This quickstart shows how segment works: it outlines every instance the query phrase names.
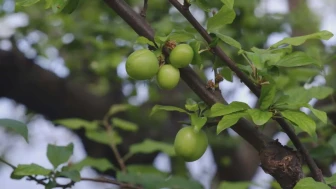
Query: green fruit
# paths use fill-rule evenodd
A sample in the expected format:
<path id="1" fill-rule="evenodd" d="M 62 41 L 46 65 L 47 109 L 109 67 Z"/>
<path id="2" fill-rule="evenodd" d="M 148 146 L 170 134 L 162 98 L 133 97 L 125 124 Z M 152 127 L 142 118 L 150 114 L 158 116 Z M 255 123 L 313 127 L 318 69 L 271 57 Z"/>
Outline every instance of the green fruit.
<path id="1" fill-rule="evenodd" d="M 204 131 L 200 130 L 199 132 L 195 131 L 193 127 L 189 126 L 181 129 L 180 130 L 177 134 L 175 138 L 174 146 L 176 155 L 181 156 L 185 161 L 189 162 L 194 161 L 200 158 L 205 152 L 207 148 L 208 144 L 208 140 L 206 135 Z"/>
<path id="2" fill-rule="evenodd" d="M 171 52 L 169 56 L 170 63 L 175 67 L 178 68 L 182 68 L 187 66 L 191 63 L 193 59 L 194 53 L 193 49 L 187 44 L 179 44 L 181 45 L 177 45 Z"/>
<path id="3" fill-rule="evenodd" d="M 160 88 L 169 90 L 175 88 L 178 83 L 180 79 L 180 74 L 179 70 L 171 65 L 163 65 L 159 70 L 157 76 L 157 81 Z"/>
<path id="4" fill-rule="evenodd" d="M 132 53 L 128 58 L 126 62 L 126 71 L 129 76 L 134 79 L 139 80 L 145 80 L 150 79 L 155 76 L 159 69 L 159 63 L 157 58 L 154 53 L 149 50 L 145 49 L 141 49 L 143 50 L 138 50 Z"/>

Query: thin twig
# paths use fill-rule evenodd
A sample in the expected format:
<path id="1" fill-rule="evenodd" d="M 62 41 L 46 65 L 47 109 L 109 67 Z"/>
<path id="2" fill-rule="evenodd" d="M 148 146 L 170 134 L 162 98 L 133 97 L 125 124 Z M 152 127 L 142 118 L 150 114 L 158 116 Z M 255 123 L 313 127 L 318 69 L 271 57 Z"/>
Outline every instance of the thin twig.
<path id="1" fill-rule="evenodd" d="M 0 157 L 0 162 L 1 162 L 9 166 L 13 169 L 14 169 L 17 167 L 13 165 L 5 160 L 1 158 Z"/>
<path id="2" fill-rule="evenodd" d="M 291 128 L 284 119 L 276 119 L 280 126 L 281 126 L 292 141 L 294 145 L 304 158 L 306 162 L 312 173 L 314 179 L 318 181 L 324 181 L 321 171 L 316 164 L 313 159 L 303 145 L 297 136 Z M 257 97 L 260 97 L 260 89 L 254 85 L 254 83 L 237 67 L 235 62 L 230 59 L 221 49 L 219 46 L 213 47 L 213 51 L 222 61 L 226 62 L 228 66 L 245 84 Z M 211 43 L 212 39 L 208 33 L 199 23 L 191 13 L 191 12 L 182 5 L 176 0 L 169 0 L 172 5 L 187 19 L 208 43 Z"/>
<path id="3" fill-rule="evenodd" d="M 109 117 L 107 114 L 104 118 L 103 123 L 106 129 L 108 136 L 109 134 L 110 140 L 109 145 L 113 152 L 118 162 L 122 172 L 126 172 L 126 167 L 124 161 L 119 152 L 116 146 L 114 141 L 113 140 L 113 130 L 112 126 L 109 122 Z"/>
<path id="4" fill-rule="evenodd" d="M 140 15 L 144 18 L 146 18 L 146 14 L 148 6 L 148 0 L 144 0 L 144 5 L 141 11 Z"/>

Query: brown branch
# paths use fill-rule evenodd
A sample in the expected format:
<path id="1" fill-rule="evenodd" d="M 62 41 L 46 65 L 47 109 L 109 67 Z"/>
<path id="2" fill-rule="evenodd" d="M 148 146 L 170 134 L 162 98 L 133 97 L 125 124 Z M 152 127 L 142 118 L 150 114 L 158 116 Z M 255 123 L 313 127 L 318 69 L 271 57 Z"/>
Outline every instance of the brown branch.
<path id="1" fill-rule="evenodd" d="M 144 0 L 144 5 L 141 11 L 140 15 L 144 18 L 146 18 L 146 13 L 148 6 L 148 0 Z"/>
<path id="2" fill-rule="evenodd" d="M 249 122 L 242 118 L 236 125 L 232 127 L 236 132 L 255 147 L 261 154 L 261 158 L 265 158 L 269 159 L 276 158 L 275 160 L 281 158 L 285 158 L 285 153 L 272 154 L 272 157 L 263 157 L 270 153 L 263 153 L 271 146 L 273 140 L 268 137 L 264 135 L 255 128 L 253 128 Z M 123 0 L 104 0 L 112 9 L 118 13 L 120 17 L 124 19 L 132 28 L 135 32 L 142 36 L 146 37 L 151 40 L 154 38 L 154 31 L 144 19 L 136 14 Z M 184 68 L 180 69 L 182 78 L 195 93 L 205 102 L 210 106 L 217 102 L 224 103 L 225 102 L 218 90 L 213 92 L 205 89 L 205 85 L 191 68 Z M 302 174 L 302 170 L 300 167 L 294 171 L 287 174 L 283 174 L 279 175 L 279 171 L 273 172 L 275 174 L 271 174 L 278 180 L 281 180 L 280 185 L 283 186 L 294 186 Z M 272 164 L 267 164 L 269 170 L 277 170 L 283 168 L 275 165 L 272 168 Z M 259 94 L 258 90 L 250 85 L 254 83 L 250 83 L 249 80 L 244 80 L 246 81 L 258 95 Z M 291 158 L 285 161 L 299 161 L 295 155 Z M 223 55 L 220 57 L 225 57 L 223 52 L 219 51 Z M 280 145 L 275 145 L 279 148 L 283 146 Z M 247 76 L 242 75 L 244 79 Z M 191 76 L 196 75 L 195 78 Z M 132 23 L 136 23 L 133 26 Z M 286 150 L 290 149 L 284 148 Z"/>
<path id="3" fill-rule="evenodd" d="M 317 166 L 313 159 L 310 155 L 297 136 L 291 128 L 284 119 L 276 119 L 276 120 L 286 133 L 292 141 L 294 145 L 304 158 L 312 173 L 315 180 L 319 181 L 323 181 L 323 176 L 320 169 Z M 213 51 L 222 61 L 226 62 L 228 66 L 232 71 L 236 73 L 236 74 L 257 97 L 260 97 L 260 89 L 256 86 L 253 83 L 236 65 L 236 63 L 229 58 L 220 48 L 221 47 L 217 46 L 213 47 Z M 182 15 L 189 21 L 208 43 L 211 43 L 212 39 L 210 35 L 207 32 L 198 22 L 188 9 L 184 5 L 180 4 L 177 0 L 169 0 L 174 7 L 179 10 Z"/>
<path id="4" fill-rule="evenodd" d="M 129 6 L 125 1 L 121 0 L 104 0 L 114 11 L 118 13 L 121 18 L 123 18 L 138 35 L 143 36 L 151 40 L 155 39 L 154 38 L 154 31 L 145 20 L 141 17 L 132 9 Z M 194 92 L 206 103 L 210 106 L 218 102 L 221 103 L 225 103 L 219 91 L 212 92 L 212 91 L 206 89 L 204 83 L 197 75 L 192 69 L 187 67 L 180 69 L 181 77 Z M 264 135 L 252 126 L 249 122 L 245 120 L 246 121 L 239 121 L 236 126 L 232 127 L 235 131 L 252 145 L 259 151 L 264 145 L 272 139 Z"/>

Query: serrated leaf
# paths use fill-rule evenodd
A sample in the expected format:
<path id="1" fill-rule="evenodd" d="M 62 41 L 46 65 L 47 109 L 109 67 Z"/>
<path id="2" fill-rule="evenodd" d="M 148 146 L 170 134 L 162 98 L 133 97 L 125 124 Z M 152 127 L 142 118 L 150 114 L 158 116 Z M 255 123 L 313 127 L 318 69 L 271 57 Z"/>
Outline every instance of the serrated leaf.
<path id="1" fill-rule="evenodd" d="M 120 112 L 123 112 L 129 109 L 130 107 L 130 105 L 128 104 L 114 104 L 116 105 L 112 105 L 109 110 L 108 113 L 108 115 L 113 115 Z"/>
<path id="2" fill-rule="evenodd" d="M 325 30 L 315 33 L 303 36 L 296 37 L 286 38 L 276 43 L 269 48 L 276 48 L 280 46 L 280 45 L 287 44 L 291 45 L 296 46 L 303 44 L 306 40 L 313 39 L 327 40 L 334 36 L 333 35 L 331 32 Z"/>
<path id="3" fill-rule="evenodd" d="M 230 24 L 232 23 L 236 16 L 235 11 L 227 6 L 225 5 L 223 5 L 221 9 L 212 17 L 208 19 L 207 28 L 208 32 L 213 33 L 214 33 L 219 30 L 225 25 Z"/>
<path id="4" fill-rule="evenodd" d="M 327 185 L 321 182 L 318 182 L 314 180 L 314 179 L 310 177 L 305 177 L 307 178 L 304 178 L 300 180 L 299 181 L 295 186 L 293 189 L 329 189 L 331 188 Z"/>
<path id="5" fill-rule="evenodd" d="M 85 132 L 86 137 L 96 142 L 108 145 L 112 142 L 117 145 L 121 143 L 122 142 L 122 138 L 121 138 L 116 131 L 112 132 L 112 136 L 111 136 L 104 130 L 89 130 Z"/>
<path id="6" fill-rule="evenodd" d="M 12 174 L 14 176 L 24 176 L 35 175 L 39 175 L 48 176 L 51 172 L 51 170 L 45 168 L 39 165 L 32 163 L 34 164 L 19 164 L 14 170 Z"/>
<path id="7" fill-rule="evenodd" d="M 147 139 L 142 142 L 143 143 L 134 144 L 130 146 L 130 153 L 134 154 L 139 153 L 148 154 L 159 151 L 167 154 L 170 156 L 174 156 L 175 154 L 174 148 L 173 145 L 167 143 L 156 141 L 149 139 Z"/>
<path id="8" fill-rule="evenodd" d="M 130 131 L 134 132 L 138 130 L 138 125 L 132 122 L 127 121 L 119 118 L 112 118 L 112 125 L 115 127 L 122 129 L 126 131 Z"/>
<path id="9" fill-rule="evenodd" d="M 239 119 L 247 115 L 249 115 L 245 112 L 237 112 L 239 113 L 235 113 L 223 116 L 223 117 L 220 121 L 217 126 L 217 132 L 216 130 L 217 135 L 221 133 L 224 130 L 232 126 L 237 123 Z"/>
<path id="10" fill-rule="evenodd" d="M 273 116 L 272 112 L 259 110 L 260 109 L 250 109 L 248 110 L 247 111 L 247 112 L 251 117 L 253 121 L 256 125 L 262 125 L 266 123 L 270 118 L 271 120 L 272 114 Z"/>
<path id="11" fill-rule="evenodd" d="M 0 119 L 0 127 L 5 127 L 5 128 L 10 130 L 20 135 L 28 142 L 28 130 L 26 124 L 22 123 L 22 122 L 10 119 Z"/>
<path id="12" fill-rule="evenodd" d="M 82 170 L 83 167 L 89 166 L 98 170 L 102 172 L 104 172 L 111 169 L 114 169 L 114 167 L 112 163 L 105 158 L 100 158 L 86 157 L 86 158 L 77 163 L 75 163 L 72 165 L 71 165 L 70 169 L 74 169 L 79 171 Z"/>
<path id="13" fill-rule="evenodd" d="M 56 168 L 61 164 L 67 162 L 72 154 L 73 154 L 73 143 L 71 143 L 66 146 L 58 146 L 50 144 L 48 144 L 47 151 L 47 155 L 48 159 L 52 165 Z"/>
<path id="14" fill-rule="evenodd" d="M 266 110 L 272 105 L 275 98 L 276 92 L 276 87 L 272 85 L 263 85 L 261 90 L 261 94 L 259 99 L 260 109 L 262 110 Z"/>
<path id="15" fill-rule="evenodd" d="M 77 182 L 81 180 L 81 177 L 79 171 L 75 170 L 68 170 L 66 171 L 62 171 L 59 173 L 61 177 L 62 176 L 63 176 L 70 179 L 75 182 Z"/>
<path id="16" fill-rule="evenodd" d="M 230 8 L 233 9 L 234 1 L 235 0 L 221 0 L 222 2 Z"/>
<path id="17" fill-rule="evenodd" d="M 18 0 L 20 1 L 17 0 L 16 3 L 16 5 L 21 6 L 30 6 L 34 4 L 35 4 L 41 0 Z"/>
<path id="18" fill-rule="evenodd" d="M 205 124 L 207 122 L 207 118 L 205 117 L 199 117 L 197 113 L 193 113 L 195 114 L 191 114 L 191 125 L 195 127 L 197 131 L 201 130 L 201 129 Z"/>
<path id="19" fill-rule="evenodd" d="M 326 112 L 318 110 L 314 108 L 310 105 L 309 104 L 305 107 L 309 108 L 312 113 L 319 119 L 324 123 L 327 124 L 328 119 L 327 116 Z"/>
<path id="20" fill-rule="evenodd" d="M 314 136 L 316 128 L 316 124 L 309 116 L 304 113 L 300 111 L 299 111 L 286 110 L 281 112 L 282 116 L 293 123 L 304 131 L 311 135 L 312 136 Z"/>
<path id="21" fill-rule="evenodd" d="M 74 130 L 77 129 L 83 128 L 91 130 L 94 129 L 98 128 L 98 122 L 96 121 L 92 121 L 92 122 L 81 119 L 75 118 L 69 118 L 71 119 L 67 119 L 55 120 L 54 123 L 61 125 Z"/>
<path id="22" fill-rule="evenodd" d="M 139 36 L 136 41 L 135 43 L 143 45 L 146 45 L 155 46 L 154 43 L 145 37 L 143 36 Z"/>
<path id="23" fill-rule="evenodd" d="M 285 56 L 278 61 L 276 62 L 272 62 L 268 63 L 269 66 L 288 67 L 294 67 L 311 65 L 313 64 L 318 65 L 320 66 L 318 61 L 307 55 L 306 53 L 302 52 L 295 52 Z"/>
<path id="24" fill-rule="evenodd" d="M 159 111 L 176 111 L 189 114 L 186 110 L 173 106 L 169 106 L 155 105 L 152 109 L 151 114 L 150 112 L 150 116 L 151 116 L 155 113 Z"/>
<path id="25" fill-rule="evenodd" d="M 250 108 L 246 103 L 235 101 L 234 101 L 228 105 L 220 104 L 222 103 L 217 103 L 212 106 L 210 110 L 210 115 L 207 117 L 214 117 L 231 114 L 232 113 L 242 111 Z"/>
<path id="26" fill-rule="evenodd" d="M 215 33 L 217 37 L 223 41 L 225 43 L 229 45 L 238 49 L 241 49 L 242 48 L 240 43 L 234 39 L 226 35 L 222 34 L 219 32 L 212 31 L 214 32 L 212 33 Z"/>

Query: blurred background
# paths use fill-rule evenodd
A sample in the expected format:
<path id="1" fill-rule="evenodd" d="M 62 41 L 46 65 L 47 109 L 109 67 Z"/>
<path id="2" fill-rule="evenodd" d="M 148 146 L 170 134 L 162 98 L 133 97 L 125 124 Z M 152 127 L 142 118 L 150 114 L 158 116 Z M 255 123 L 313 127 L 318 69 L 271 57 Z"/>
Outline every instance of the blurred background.
<path id="1" fill-rule="evenodd" d="M 183 81 L 173 91 L 161 91 L 153 81 L 135 81 L 128 78 L 124 68 L 125 60 L 132 51 L 143 47 L 134 43 L 138 37 L 123 20 L 102 1 L 85 1 L 70 15 L 53 13 L 51 9 L 46 10 L 44 1 L 25 7 L 15 6 L 14 0 L 0 0 L 0 118 L 10 118 L 27 123 L 29 130 L 29 144 L 22 138 L 0 127 L 0 155 L 14 165 L 21 164 L 36 163 L 52 169 L 46 155 L 47 144 L 66 145 L 72 141 L 75 147 L 74 154 L 71 158 L 71 162 L 78 162 L 88 155 L 94 157 L 104 157 L 116 163 L 115 158 L 108 147 L 88 139 L 82 129 L 72 130 L 61 125 L 55 124 L 55 120 L 70 118 L 78 118 L 89 121 L 101 119 L 112 104 L 129 103 L 135 107 L 120 116 L 137 124 L 140 129 L 135 133 L 123 132 L 119 133 L 123 141 L 118 147 L 121 153 L 125 154 L 131 144 L 140 142 L 147 138 L 172 143 L 177 132 L 182 126 L 180 122 L 188 119 L 184 114 L 161 112 L 150 118 L 148 116 L 154 104 L 183 107 L 187 98 L 198 99 Z M 315 1 L 311 0 L 236 0 L 234 5 L 237 16 L 233 24 L 226 27 L 225 33 L 240 42 L 246 51 L 253 47 L 265 48 L 285 37 L 303 35 L 327 29 L 336 35 L 336 1 L 332 0 Z M 259 167 L 258 153 L 231 130 L 216 137 L 213 129 L 208 128 L 210 147 L 199 161 L 186 164 L 175 156 L 171 158 L 163 153 L 157 153 L 133 156 L 127 163 L 134 164 L 152 164 L 159 170 L 185 176 L 189 175 L 203 184 L 205 188 L 216 188 L 221 181 L 239 182 L 244 186 L 263 189 L 278 187 L 271 177 L 263 172 Z M 298 82 L 305 86 L 327 85 L 335 88 L 335 66 L 336 36 L 327 41 L 314 41 L 300 47 L 323 62 L 324 68 L 319 71 L 305 70 L 305 77 L 298 78 L 294 71 L 284 82 L 283 87 L 290 86 L 291 82 Z M 165 35 L 174 30 L 187 30 L 191 28 L 177 10 L 169 5 L 168 1 L 150 0 L 146 18 L 158 34 Z M 246 102 L 253 108 L 256 104 L 256 97 L 235 77 L 232 82 L 225 81 L 220 84 L 224 98 L 229 102 L 236 101 Z M 8 189 L 18 188 L 37 189 L 44 187 L 31 181 L 10 179 L 11 168 L 0 163 L 0 174 L 1 188 Z M 204 70 L 196 70 L 205 81 L 213 79 L 212 64 L 214 60 L 210 53 L 204 53 Z M 323 169 L 324 174 L 330 176 L 334 171 L 333 165 L 336 155 L 332 152 L 323 155 L 324 161 L 318 162 Z M 263 129 L 266 134 L 279 139 L 284 145 L 289 141 L 273 122 Z M 329 99 L 322 101 L 313 100 L 311 103 L 327 111 L 331 119 L 334 114 L 335 109 Z M 192 5 L 191 10 L 193 14 L 202 25 L 206 25 L 206 19 L 212 15 Z M 319 126 L 322 139 L 318 145 L 325 144 L 334 133 L 330 126 Z M 72 187 L 76 189 L 97 188 L 111 188 L 111 185 L 81 182 Z M 238 63 L 243 62 L 242 58 L 237 55 L 236 49 L 223 45 L 224 51 Z M 139 12 L 143 4 L 143 0 L 125 0 Z M 81 173 L 84 177 L 95 177 L 98 173 L 87 166 Z M 220 8 L 221 1 L 207 1 L 210 6 Z M 253 186 L 248 182 L 241 181 L 252 181 L 258 186 Z M 108 171 L 104 173 L 114 175 Z"/>

